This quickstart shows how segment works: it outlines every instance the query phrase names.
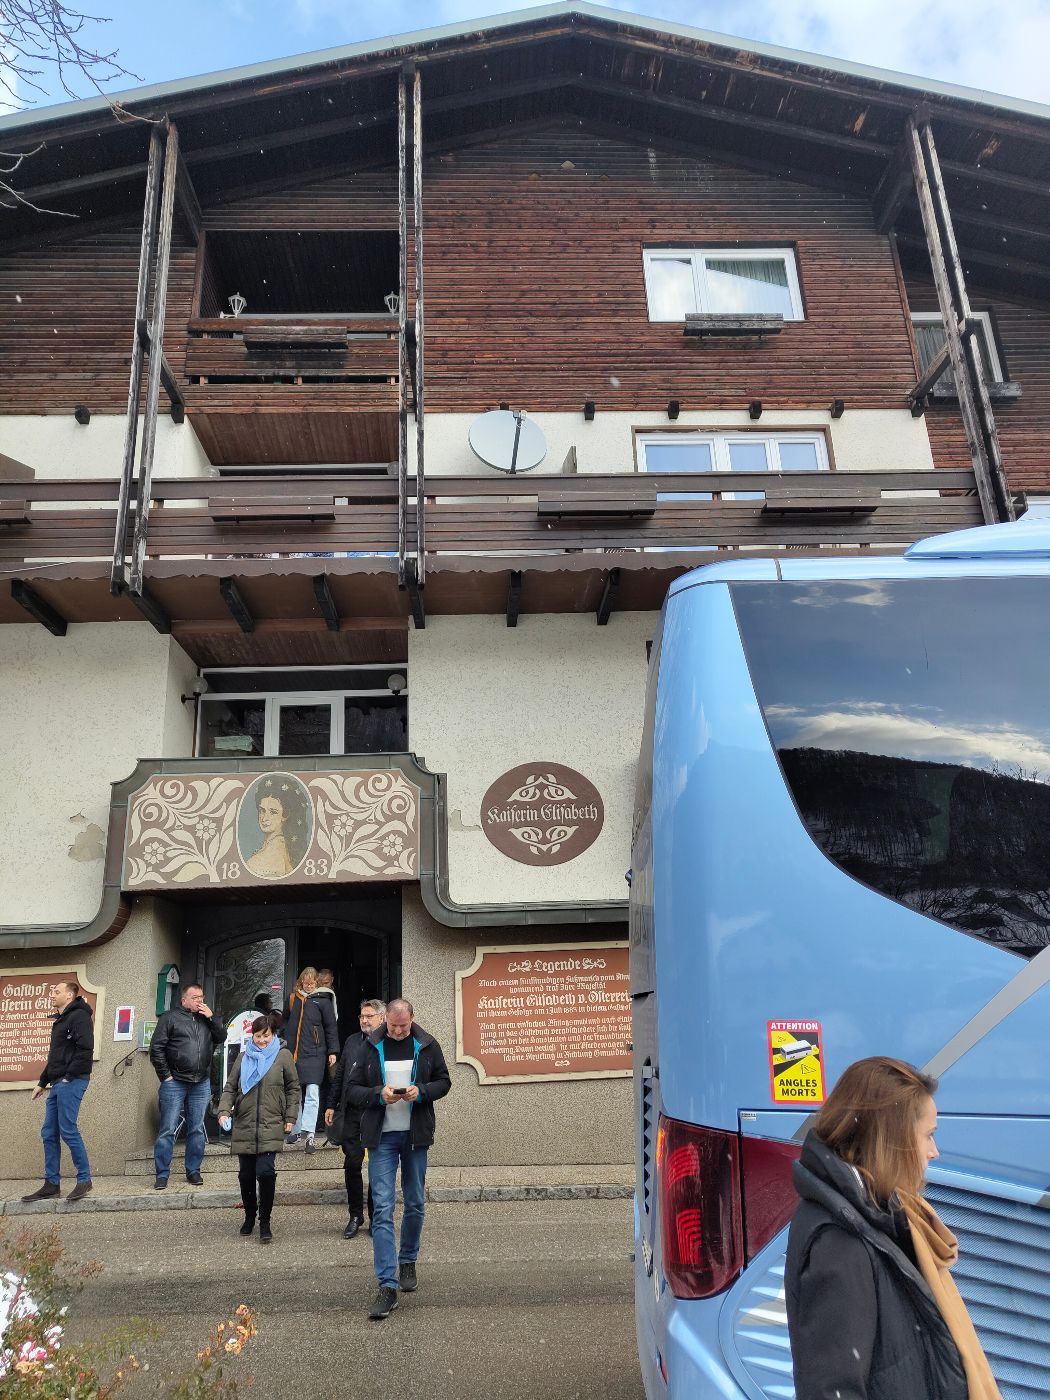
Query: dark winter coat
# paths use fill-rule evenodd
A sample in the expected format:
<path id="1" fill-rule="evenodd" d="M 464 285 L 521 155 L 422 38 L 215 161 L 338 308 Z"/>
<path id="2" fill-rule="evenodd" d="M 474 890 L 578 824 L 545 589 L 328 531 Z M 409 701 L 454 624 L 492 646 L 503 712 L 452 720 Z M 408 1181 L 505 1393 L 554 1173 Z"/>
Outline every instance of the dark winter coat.
<path id="1" fill-rule="evenodd" d="M 362 1031 L 357 1031 L 348 1037 L 334 1071 L 330 1091 L 330 1105 L 334 1111 L 333 1123 L 328 1131 L 328 1140 L 346 1146 L 356 1145 L 360 1140 L 360 1110 L 349 1103 L 348 1096 L 351 1070 L 364 1051 L 368 1036 Z"/>
<path id="2" fill-rule="evenodd" d="M 210 1077 L 214 1049 L 226 1041 L 226 1028 L 217 1015 L 210 1019 L 180 1005 L 163 1013 L 158 1020 L 150 1045 L 150 1059 L 159 1080 L 165 1081 L 169 1076 L 180 1082 L 196 1084 Z"/>
<path id="3" fill-rule="evenodd" d="M 802 1200 L 790 1227 L 785 1277 L 786 1299 L 797 1400 L 967 1400 L 968 1388 L 959 1353 L 932 1293 L 911 1258 L 906 1226 L 897 1214 L 873 1202 L 854 1170 L 811 1133 L 794 1168 L 794 1184 Z"/>
<path id="4" fill-rule="evenodd" d="M 435 1135 L 435 1119 L 434 1102 L 447 1094 L 452 1085 L 440 1044 L 413 1021 L 411 1035 L 420 1047 L 412 1081 L 419 1090 L 419 1098 L 413 1102 L 410 1123 L 410 1140 L 413 1147 L 431 1146 Z M 348 1072 L 348 1085 L 345 1092 L 347 1102 L 360 1111 L 360 1140 L 369 1151 L 378 1146 L 381 1139 L 386 1106 L 380 1097 L 384 1083 L 381 1063 L 377 1046 L 386 1034 L 386 1025 L 380 1025 L 367 1037 L 360 1057 Z"/>
<path id="5" fill-rule="evenodd" d="M 238 1055 L 227 1079 L 217 1110 L 217 1118 L 232 1115 L 234 1121 L 231 1142 L 232 1152 L 239 1154 L 256 1154 L 282 1151 L 285 1138 L 285 1123 L 295 1123 L 301 1102 L 301 1089 L 295 1065 L 287 1048 L 282 1047 L 266 1074 L 247 1094 L 241 1095 L 240 1076 L 242 1055 Z"/>
<path id="6" fill-rule="evenodd" d="M 304 1085 L 319 1085 L 324 1082 L 327 1065 L 327 1056 L 339 1054 L 338 1034 L 332 996 L 312 994 L 305 998 L 296 992 L 293 997 L 288 1021 L 280 1032 L 297 1066 L 300 1083 Z"/>
<path id="7" fill-rule="evenodd" d="M 38 1081 L 42 1088 L 63 1079 L 86 1078 L 91 1074 L 93 1059 L 93 1029 L 91 1008 L 79 994 L 64 1009 L 53 1018 L 48 1059 Z"/>

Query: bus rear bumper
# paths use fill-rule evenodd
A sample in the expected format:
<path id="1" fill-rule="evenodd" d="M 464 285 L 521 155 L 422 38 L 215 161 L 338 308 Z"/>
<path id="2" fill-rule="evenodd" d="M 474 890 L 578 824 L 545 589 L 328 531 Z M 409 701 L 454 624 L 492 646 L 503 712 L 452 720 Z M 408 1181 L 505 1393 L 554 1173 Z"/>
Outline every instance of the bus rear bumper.
<path id="1" fill-rule="evenodd" d="M 654 1279 L 647 1274 L 638 1250 L 635 1268 L 635 1313 L 639 1360 L 647 1400 L 748 1400 L 745 1394 L 728 1370 L 719 1340 L 719 1315 L 725 1295 L 706 1301 L 675 1300 L 665 1288 L 658 1300 Z"/>

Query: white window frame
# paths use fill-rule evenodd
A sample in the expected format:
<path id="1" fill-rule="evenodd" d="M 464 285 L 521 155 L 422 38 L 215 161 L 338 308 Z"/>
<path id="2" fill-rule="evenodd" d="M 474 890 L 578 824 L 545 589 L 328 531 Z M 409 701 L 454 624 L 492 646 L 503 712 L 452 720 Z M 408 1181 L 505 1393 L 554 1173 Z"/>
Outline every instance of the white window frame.
<path id="1" fill-rule="evenodd" d="M 339 691 L 325 690 L 316 692 L 266 691 L 206 691 L 199 697 L 202 712 L 205 705 L 233 701 L 254 701 L 262 703 L 264 711 L 263 757 L 279 757 L 280 711 L 285 706 L 308 705 L 329 705 L 331 719 L 329 756 L 343 756 L 345 741 L 345 701 L 349 699 L 373 699 L 390 698 L 391 691 L 383 690 L 355 690 Z M 204 726 L 199 721 L 195 741 L 195 756 L 200 757 Z M 401 691 L 400 696 L 407 699 L 407 691 Z"/>
<path id="2" fill-rule="evenodd" d="M 797 267 L 795 249 L 790 246 L 739 247 L 711 247 L 681 246 L 679 247 L 643 248 L 643 264 L 650 321 L 660 323 L 682 322 L 682 317 L 656 317 L 653 313 L 653 295 L 650 280 L 650 268 L 654 262 L 662 260 L 682 261 L 688 259 L 692 269 L 697 308 L 701 314 L 727 314 L 711 310 L 706 271 L 706 259 L 711 258 L 740 261 L 781 258 L 786 268 L 791 311 L 784 320 L 801 321 L 805 318 Z"/>
<path id="3" fill-rule="evenodd" d="M 706 444 L 710 445 L 713 471 L 733 475 L 729 446 L 736 443 L 763 444 L 765 448 L 766 471 L 776 472 L 783 471 L 780 454 L 780 442 L 795 444 L 813 444 L 815 451 L 818 471 L 830 470 L 826 435 L 818 430 L 793 430 L 756 432 L 728 430 L 668 431 L 640 433 L 636 438 L 638 469 L 641 473 L 650 471 L 646 459 L 646 446 L 651 445 L 667 446 L 676 442 L 692 444 Z M 733 500 L 738 498 L 734 491 L 721 491 L 716 494 L 723 500 Z M 676 494 L 665 490 L 662 495 Z M 683 491 L 681 495 L 695 494 Z"/>
<path id="4" fill-rule="evenodd" d="M 981 327 L 977 334 L 982 338 L 987 363 L 989 367 L 992 383 L 1002 383 L 1005 379 L 1004 371 L 1000 360 L 991 315 L 987 310 L 971 310 L 971 314 Z M 911 311 L 911 320 L 914 325 L 926 325 L 935 324 L 943 330 L 943 320 L 939 312 L 919 312 Z M 946 367 L 946 373 L 950 372 L 951 368 L 950 362 Z"/>

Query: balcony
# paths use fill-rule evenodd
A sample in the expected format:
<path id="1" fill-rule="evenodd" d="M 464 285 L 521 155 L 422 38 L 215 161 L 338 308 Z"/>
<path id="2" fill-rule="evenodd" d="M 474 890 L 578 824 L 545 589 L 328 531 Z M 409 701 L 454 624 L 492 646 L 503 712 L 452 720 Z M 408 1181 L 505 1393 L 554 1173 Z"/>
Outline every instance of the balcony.
<path id="1" fill-rule="evenodd" d="M 749 554 L 897 553 L 919 537 L 982 523 L 972 471 L 862 472 L 721 473 L 428 479 L 425 502 L 425 610 L 430 614 L 516 613 L 658 609 L 672 579 L 698 565 Z M 397 584 L 398 483 L 390 477 L 273 474 L 263 478 L 154 481 L 146 549 L 146 588 L 177 634 L 266 630 L 331 633 L 331 660 L 352 659 L 333 639 L 356 629 L 404 629 L 413 602 Z M 59 616 L 69 621 L 142 619 L 131 600 L 108 590 L 118 482 L 106 481 L 0 482 L 0 560 L 7 576 L 21 579 Z M 4 589 L 0 622 L 27 621 L 26 606 Z M 415 539 L 414 492 L 410 490 L 408 538 Z"/>

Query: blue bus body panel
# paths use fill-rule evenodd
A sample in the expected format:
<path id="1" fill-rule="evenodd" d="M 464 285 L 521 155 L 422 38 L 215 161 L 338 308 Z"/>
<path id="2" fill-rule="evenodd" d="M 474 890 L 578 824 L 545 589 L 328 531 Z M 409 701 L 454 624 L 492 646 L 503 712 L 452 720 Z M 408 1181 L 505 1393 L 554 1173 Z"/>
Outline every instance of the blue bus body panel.
<path id="1" fill-rule="evenodd" d="M 662 1277 L 653 1165 L 645 1153 L 659 1114 L 704 1126 L 787 1140 L 802 1136 L 808 1113 L 772 1105 L 766 1023 L 771 1020 L 820 1021 L 827 1089 L 854 1059 L 888 1053 L 925 1066 L 942 1058 L 938 1140 L 943 1159 L 931 1172 L 931 1198 L 957 1230 L 972 1272 L 959 1278 L 1008 1400 L 1050 1394 L 1050 1306 L 1027 1301 L 1026 1288 L 1050 1296 L 1050 1087 L 1040 1048 L 1050 1021 L 1050 949 L 1031 962 L 924 916 L 859 883 L 826 857 L 807 832 L 786 784 L 757 702 L 740 640 L 728 583 L 772 577 L 754 560 L 695 571 L 675 582 L 666 601 L 660 632 L 651 813 L 633 850 L 632 957 L 644 971 L 634 986 L 636 1078 L 647 1075 L 639 1110 L 651 1125 L 641 1136 L 635 1272 L 639 1346 L 647 1392 L 652 1397 L 792 1397 L 782 1293 L 785 1232 L 766 1247 L 725 1294 L 703 1301 L 676 1301 Z M 779 560 L 775 574 L 788 580 L 1049 576 L 1050 560 L 1026 558 L 948 559 Z M 992 1244 L 1005 1234 L 1020 1241 L 1006 1271 Z M 999 992 L 1010 1003 L 989 1029 L 981 1017 Z M 972 1045 L 941 1055 L 976 1017 Z M 1006 1316 L 1014 1340 L 996 1335 Z M 671 1381 L 666 1386 L 658 1368 L 661 1356 Z"/>

